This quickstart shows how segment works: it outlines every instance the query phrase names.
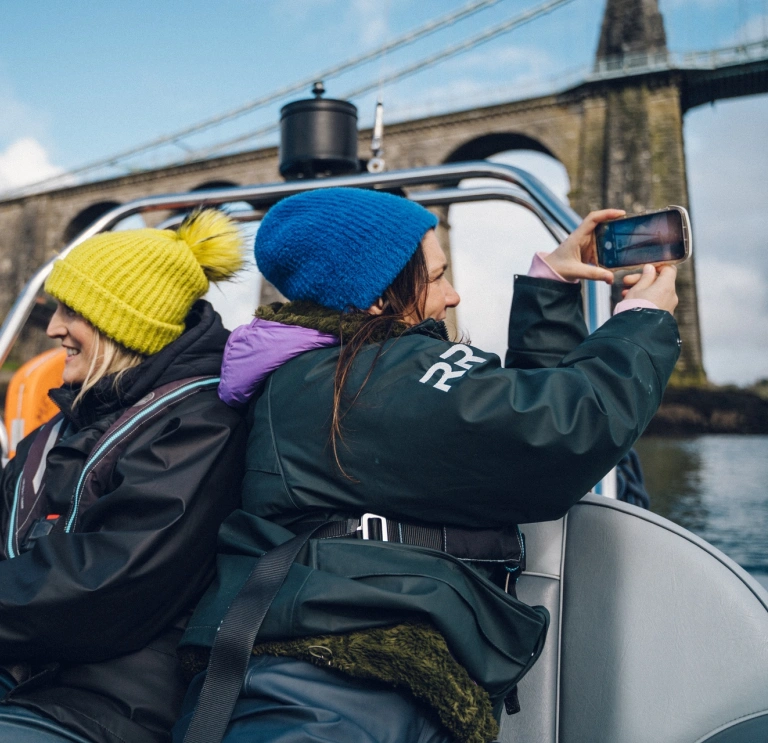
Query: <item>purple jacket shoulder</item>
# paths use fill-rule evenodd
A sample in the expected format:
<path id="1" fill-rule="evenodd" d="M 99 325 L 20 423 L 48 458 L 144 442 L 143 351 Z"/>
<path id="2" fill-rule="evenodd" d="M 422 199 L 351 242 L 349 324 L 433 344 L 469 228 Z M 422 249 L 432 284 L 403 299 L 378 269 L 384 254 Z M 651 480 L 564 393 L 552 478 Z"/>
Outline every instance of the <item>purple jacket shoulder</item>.
<path id="1" fill-rule="evenodd" d="M 218 390 L 219 397 L 227 404 L 235 408 L 245 406 L 269 375 L 283 364 L 304 352 L 337 345 L 338 337 L 312 329 L 255 318 L 250 324 L 240 326 L 233 331 L 227 343 L 223 359 L 220 384 Z"/>

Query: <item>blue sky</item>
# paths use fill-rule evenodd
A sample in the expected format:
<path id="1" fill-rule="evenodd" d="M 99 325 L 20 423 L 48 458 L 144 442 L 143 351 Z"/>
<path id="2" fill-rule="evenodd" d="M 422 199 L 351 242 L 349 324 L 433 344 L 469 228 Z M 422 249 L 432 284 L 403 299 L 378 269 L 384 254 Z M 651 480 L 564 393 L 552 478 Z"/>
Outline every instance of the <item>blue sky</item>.
<path id="1" fill-rule="evenodd" d="M 422 23 L 467 4 L 465 0 L 220 0 L 214 3 L 191 0 L 33 1 L 0 0 L 0 191 L 107 156 L 227 110 L 371 48 Z M 768 268 L 766 200 L 768 101 L 766 96 L 697 109 L 687 115 L 685 127 L 691 197 L 697 251 L 707 371 L 714 381 L 747 383 L 768 375 Z M 599 0 L 574 0 L 569 5 L 465 54 L 382 90 L 389 120 L 533 94 L 562 84 L 592 64 L 604 3 Z M 763 38 L 767 26 L 766 0 L 660 0 L 670 48 L 676 52 L 706 49 Z M 330 95 L 338 96 L 537 5 L 541 0 L 502 0 L 493 7 L 414 45 L 326 83 Z M 541 236 L 500 207 L 472 223 L 471 207 L 455 212 L 457 263 L 472 264 L 472 244 L 493 239 L 499 250 L 489 250 L 489 262 L 523 263 L 523 256 L 508 261 L 504 252 L 511 240 L 523 244 L 526 258 Z M 470 266 L 456 281 L 467 297 L 462 318 L 478 345 L 498 346 L 498 328 L 486 331 L 483 305 L 505 303 L 498 270 L 483 278 Z M 279 103 L 187 141 L 189 147 L 202 148 L 277 121 Z M 182 158 L 182 149 L 166 148 L 128 164 L 147 167 Z M 564 188 L 557 166 L 529 158 L 526 163 L 548 178 L 555 188 Z M 361 126 L 371 124 L 375 93 L 353 101 L 359 106 Z M 275 143 L 274 134 L 248 143 L 254 146 Z"/>

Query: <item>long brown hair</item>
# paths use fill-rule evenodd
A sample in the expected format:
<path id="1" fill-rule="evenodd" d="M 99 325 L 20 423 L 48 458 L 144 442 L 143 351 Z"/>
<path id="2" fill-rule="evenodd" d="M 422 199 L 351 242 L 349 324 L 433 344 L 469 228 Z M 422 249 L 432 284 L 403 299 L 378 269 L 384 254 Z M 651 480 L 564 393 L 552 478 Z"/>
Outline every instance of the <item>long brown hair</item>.
<path id="1" fill-rule="evenodd" d="M 331 421 L 330 442 L 335 462 L 344 476 L 351 480 L 340 462 L 338 446 L 343 441 L 342 430 L 343 418 L 362 393 L 383 350 L 385 342 L 399 333 L 407 318 L 410 324 L 414 317 L 418 323 L 424 320 L 427 289 L 430 279 L 423 248 L 421 243 L 404 267 L 380 298 L 381 314 L 371 314 L 361 309 L 354 308 L 340 316 L 340 352 L 334 376 L 334 389 Z M 379 346 L 364 380 L 350 399 L 345 400 L 345 389 L 351 370 L 358 355 L 364 346 L 376 341 Z M 361 321 L 353 334 L 347 339 L 343 331 L 344 321 L 354 314 Z"/>

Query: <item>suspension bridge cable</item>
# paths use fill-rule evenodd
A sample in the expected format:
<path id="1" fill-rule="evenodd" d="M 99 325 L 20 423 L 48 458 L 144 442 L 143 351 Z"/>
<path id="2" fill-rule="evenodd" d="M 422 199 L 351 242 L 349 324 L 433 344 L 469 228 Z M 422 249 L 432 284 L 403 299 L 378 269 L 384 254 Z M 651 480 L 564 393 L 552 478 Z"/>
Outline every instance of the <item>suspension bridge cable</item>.
<path id="1" fill-rule="evenodd" d="M 437 53 L 384 77 L 382 81 L 383 85 L 401 80 L 411 75 L 422 71 L 449 58 L 471 50 L 480 45 L 496 38 L 574 1 L 575 0 L 550 0 L 543 4 L 516 16 L 504 23 L 498 25 L 464 41 L 446 48 L 442 51 Z M 348 99 L 356 98 L 378 86 L 378 81 L 374 84 L 367 84 L 347 93 L 344 97 Z"/>
<path id="2" fill-rule="evenodd" d="M 110 157 L 101 159 L 61 174 L 47 178 L 25 186 L 25 190 L 107 166 L 113 166 L 130 157 L 150 151 L 164 145 L 173 144 L 193 134 L 199 133 L 235 119 L 307 87 L 316 80 L 327 80 L 415 42 L 425 37 L 499 3 L 505 0 L 472 0 L 457 10 L 432 20 L 386 43 L 375 49 L 356 56 L 285 87 L 256 99 L 236 108 L 183 129 L 173 134 L 161 136 L 144 144 L 130 148 Z"/>
<path id="3" fill-rule="evenodd" d="M 465 40 L 383 77 L 380 81 L 366 84 L 349 92 L 341 97 L 347 101 L 386 84 L 395 82 L 422 71 L 449 58 L 471 50 L 476 47 L 574 1 L 575 0 L 549 0 L 549 1 Z M 279 128 L 279 124 L 270 124 L 253 132 L 230 139 L 211 147 L 196 151 L 193 155 L 197 158 L 203 158 L 237 144 L 274 132 Z"/>

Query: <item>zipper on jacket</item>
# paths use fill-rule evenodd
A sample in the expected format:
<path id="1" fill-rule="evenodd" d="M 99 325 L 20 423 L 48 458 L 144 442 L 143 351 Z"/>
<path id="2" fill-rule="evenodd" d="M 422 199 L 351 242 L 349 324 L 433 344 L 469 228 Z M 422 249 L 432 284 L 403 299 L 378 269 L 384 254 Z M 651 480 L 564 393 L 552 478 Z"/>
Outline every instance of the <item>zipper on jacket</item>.
<path id="1" fill-rule="evenodd" d="M 9 521 L 8 538 L 6 546 L 9 560 L 17 556 L 13 547 L 14 536 L 16 525 L 16 517 L 18 505 L 18 501 L 21 482 L 23 478 L 23 467 L 15 485 L 14 494 Z"/>

